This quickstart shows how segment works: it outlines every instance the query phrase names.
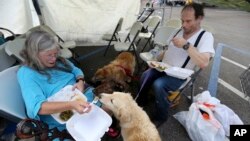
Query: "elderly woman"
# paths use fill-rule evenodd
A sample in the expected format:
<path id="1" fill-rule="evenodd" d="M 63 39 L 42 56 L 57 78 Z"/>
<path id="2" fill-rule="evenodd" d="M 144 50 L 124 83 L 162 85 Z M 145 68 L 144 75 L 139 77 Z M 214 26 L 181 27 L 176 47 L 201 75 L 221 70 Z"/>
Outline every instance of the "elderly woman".
<path id="1" fill-rule="evenodd" d="M 41 120 L 47 123 L 51 129 L 52 128 L 56 127 L 60 130 L 65 129 L 65 124 L 61 124 L 52 118 L 51 114 L 58 113 L 68 110 L 74 110 L 81 114 L 85 112 L 89 112 L 91 108 L 89 103 L 85 101 L 79 101 L 55 102 L 51 102 L 47 101 L 48 98 L 56 93 L 67 85 L 73 85 L 73 89 L 77 88 L 81 91 L 85 90 L 84 89 L 84 75 L 82 71 L 78 68 L 73 65 L 70 61 L 60 57 L 60 51 L 58 43 L 55 37 L 51 36 L 50 34 L 43 31 L 33 31 L 27 38 L 24 49 L 22 50 L 21 55 L 25 60 L 25 61 L 18 71 L 17 75 L 19 83 L 21 88 L 22 94 L 26 107 L 28 117 Z M 94 97 L 92 92 L 85 95 L 90 99 Z M 83 109 L 88 108 L 88 111 Z"/>
<path id="2" fill-rule="evenodd" d="M 58 113 L 69 110 L 73 110 L 81 114 L 88 113 L 91 109 L 89 102 L 94 99 L 94 95 L 91 87 L 85 89 L 85 85 L 84 76 L 83 72 L 72 63 L 70 61 L 60 57 L 60 50 L 59 45 L 55 37 L 46 32 L 42 31 L 34 31 L 28 36 L 26 40 L 24 49 L 22 50 L 21 55 L 25 60 L 23 64 L 18 71 L 17 75 L 18 79 L 21 89 L 27 112 L 28 117 L 33 119 L 37 119 L 43 121 L 48 124 L 50 129 L 56 127 L 60 130 L 64 130 L 66 128 L 65 124 L 61 124 L 56 121 L 50 114 Z M 86 93 L 84 93 L 88 100 L 88 102 L 79 100 L 62 102 L 54 102 L 48 101 L 48 98 L 52 96 L 67 85 L 73 85 L 73 90 L 76 89 Z M 120 132 L 116 130 L 111 127 L 108 132 L 109 137 L 115 137 L 119 136 Z M 99 101 L 96 105 L 100 106 Z"/>

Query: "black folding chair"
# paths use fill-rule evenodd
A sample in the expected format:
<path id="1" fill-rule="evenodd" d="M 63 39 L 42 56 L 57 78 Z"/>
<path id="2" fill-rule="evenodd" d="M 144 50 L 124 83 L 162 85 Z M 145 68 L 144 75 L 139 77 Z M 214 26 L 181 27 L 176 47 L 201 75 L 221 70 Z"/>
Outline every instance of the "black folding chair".
<path id="1" fill-rule="evenodd" d="M 106 54 L 111 45 L 111 42 L 114 41 L 119 41 L 120 42 L 121 41 L 119 36 L 118 33 L 121 29 L 123 20 L 123 18 L 120 18 L 112 35 L 110 34 L 103 34 L 105 35 L 101 38 L 104 40 L 109 41 L 109 42 L 105 50 L 104 55 L 105 57 L 106 55 Z"/>

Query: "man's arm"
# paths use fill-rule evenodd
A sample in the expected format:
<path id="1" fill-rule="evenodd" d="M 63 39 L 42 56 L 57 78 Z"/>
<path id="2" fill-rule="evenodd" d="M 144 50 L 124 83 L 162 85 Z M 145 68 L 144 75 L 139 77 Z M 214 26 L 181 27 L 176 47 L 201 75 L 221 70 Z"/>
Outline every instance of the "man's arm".
<path id="1" fill-rule="evenodd" d="M 188 48 L 187 51 L 191 59 L 195 64 L 201 68 L 204 68 L 208 66 L 209 65 L 210 57 L 211 57 L 210 53 L 202 53 L 198 52 L 197 48 L 193 47 L 194 46 L 190 44 L 189 50 Z"/>
<path id="2" fill-rule="evenodd" d="M 187 48 L 186 50 L 188 53 L 191 59 L 195 64 L 201 68 L 204 68 L 208 66 L 210 60 L 211 54 L 209 53 L 200 53 L 191 43 Z M 179 48 L 183 48 L 186 43 L 187 45 L 187 40 L 183 39 L 185 38 L 176 37 L 172 39 L 173 44 L 177 47 Z"/>

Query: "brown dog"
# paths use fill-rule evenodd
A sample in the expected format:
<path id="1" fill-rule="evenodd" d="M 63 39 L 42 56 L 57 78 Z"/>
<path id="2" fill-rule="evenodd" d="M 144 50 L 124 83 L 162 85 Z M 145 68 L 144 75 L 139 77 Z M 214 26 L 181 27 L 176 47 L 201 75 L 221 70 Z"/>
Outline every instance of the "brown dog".
<path id="1" fill-rule="evenodd" d="M 99 81 L 103 81 L 106 79 L 110 79 L 118 80 L 126 82 L 131 82 L 131 78 L 133 75 L 136 63 L 135 62 L 135 58 L 133 54 L 129 52 L 121 52 L 116 58 L 116 59 L 111 62 L 103 67 L 98 69 L 91 80 L 95 83 Z"/>
<path id="2" fill-rule="evenodd" d="M 115 91 L 124 92 L 128 92 L 129 87 L 127 83 L 123 81 L 112 79 L 107 79 L 103 81 L 102 82 L 102 83 L 96 87 L 93 91 L 96 96 L 98 96 L 102 93 L 107 93 L 111 94 Z"/>

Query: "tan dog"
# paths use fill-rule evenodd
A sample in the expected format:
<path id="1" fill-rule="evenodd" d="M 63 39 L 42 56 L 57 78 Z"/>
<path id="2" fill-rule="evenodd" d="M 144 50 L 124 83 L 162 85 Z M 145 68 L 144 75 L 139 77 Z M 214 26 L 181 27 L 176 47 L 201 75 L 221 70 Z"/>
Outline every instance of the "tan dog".
<path id="1" fill-rule="evenodd" d="M 119 92 L 115 92 L 112 94 L 108 94 L 104 93 L 100 95 L 100 100 L 106 108 L 111 110 L 114 114 L 114 115 L 120 122 L 122 136 L 124 141 L 161 141 L 161 139 L 157 130 L 155 126 L 150 120 L 148 116 L 145 111 L 143 111 L 141 107 L 139 107 L 130 94 L 126 93 Z"/>
<path id="2" fill-rule="evenodd" d="M 121 52 L 116 58 L 116 59 L 111 62 L 103 67 L 98 69 L 92 79 L 93 82 L 95 83 L 99 81 L 104 81 L 105 79 L 109 79 L 111 78 L 115 80 L 118 80 L 126 82 L 131 82 L 131 76 L 133 75 L 136 63 L 135 62 L 135 58 L 133 54 L 129 52 Z"/>

